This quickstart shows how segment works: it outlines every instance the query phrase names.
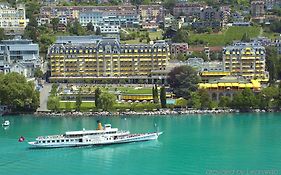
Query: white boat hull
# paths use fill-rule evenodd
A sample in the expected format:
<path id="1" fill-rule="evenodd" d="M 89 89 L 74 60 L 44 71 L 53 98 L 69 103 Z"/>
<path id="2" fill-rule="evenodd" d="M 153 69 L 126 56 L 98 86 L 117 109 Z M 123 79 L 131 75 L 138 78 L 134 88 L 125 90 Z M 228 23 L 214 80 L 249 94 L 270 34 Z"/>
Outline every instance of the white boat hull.
<path id="1" fill-rule="evenodd" d="M 46 143 L 44 144 L 40 143 L 40 144 L 35 141 L 36 142 L 28 142 L 32 147 L 37 148 L 53 148 L 72 147 L 90 146 L 99 145 L 103 145 L 118 144 L 134 142 L 139 142 L 144 141 L 155 140 L 159 137 L 158 136 L 162 134 L 162 132 L 153 132 L 155 133 L 137 134 L 131 134 L 124 136 L 118 138 L 114 140 L 98 140 L 90 142 L 78 142 L 60 143 Z"/>

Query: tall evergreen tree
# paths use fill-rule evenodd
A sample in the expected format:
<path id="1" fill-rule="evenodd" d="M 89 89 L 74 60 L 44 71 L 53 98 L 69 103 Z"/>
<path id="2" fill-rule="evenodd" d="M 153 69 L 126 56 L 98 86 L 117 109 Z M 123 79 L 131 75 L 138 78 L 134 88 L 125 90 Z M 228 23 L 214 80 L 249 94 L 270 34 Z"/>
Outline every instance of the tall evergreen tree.
<path id="1" fill-rule="evenodd" d="M 159 101 L 158 92 L 158 88 L 156 84 L 154 87 L 153 99 L 154 103 L 158 103 Z"/>
<path id="2" fill-rule="evenodd" d="M 100 99 L 101 91 L 99 87 L 95 89 L 95 105 L 97 109 L 100 109 L 101 108 L 101 104 Z"/>
<path id="3" fill-rule="evenodd" d="M 155 87 L 153 85 L 152 90 L 152 97 L 154 103 L 155 95 Z"/>
<path id="4" fill-rule="evenodd" d="M 81 105 L 82 103 L 81 90 L 80 88 L 79 91 L 76 97 L 76 111 L 80 111 Z"/>
<path id="5" fill-rule="evenodd" d="M 162 86 L 160 90 L 160 96 L 161 106 L 162 108 L 166 108 L 167 107 L 166 102 L 166 91 L 165 86 Z"/>
<path id="6" fill-rule="evenodd" d="M 101 31 L 100 27 L 97 27 L 95 33 L 97 35 L 101 35 Z"/>

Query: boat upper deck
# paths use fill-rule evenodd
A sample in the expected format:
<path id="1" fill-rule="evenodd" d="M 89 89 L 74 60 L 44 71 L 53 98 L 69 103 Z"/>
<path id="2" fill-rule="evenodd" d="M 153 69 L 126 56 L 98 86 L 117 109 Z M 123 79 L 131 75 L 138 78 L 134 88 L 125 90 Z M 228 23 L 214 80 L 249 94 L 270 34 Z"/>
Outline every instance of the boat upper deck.
<path id="1" fill-rule="evenodd" d="M 90 134 L 88 135 L 95 134 L 102 134 L 100 133 L 107 134 L 112 134 L 117 132 L 119 130 L 116 128 L 109 128 L 111 129 L 96 130 L 89 130 L 75 131 L 71 131 L 64 133 L 67 135 L 81 135 Z"/>

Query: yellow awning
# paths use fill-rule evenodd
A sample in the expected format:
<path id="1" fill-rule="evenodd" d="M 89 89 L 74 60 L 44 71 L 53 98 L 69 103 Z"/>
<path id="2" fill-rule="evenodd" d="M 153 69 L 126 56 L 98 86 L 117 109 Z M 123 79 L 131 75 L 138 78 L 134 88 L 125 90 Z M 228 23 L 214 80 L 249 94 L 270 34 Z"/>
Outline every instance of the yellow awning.
<path id="1" fill-rule="evenodd" d="M 211 87 L 214 88 L 218 88 L 218 85 L 216 84 L 211 84 Z"/>
<path id="2" fill-rule="evenodd" d="M 225 83 L 225 86 L 229 87 L 233 85 L 230 83 Z"/>
<path id="3" fill-rule="evenodd" d="M 225 86 L 225 83 L 218 83 L 218 86 Z"/>
<path id="4" fill-rule="evenodd" d="M 232 86 L 234 86 L 238 87 L 239 85 L 239 83 L 232 83 Z"/>
<path id="5" fill-rule="evenodd" d="M 253 88 L 253 84 L 252 83 L 248 83 L 244 86 L 247 88 Z"/>
<path id="6" fill-rule="evenodd" d="M 240 89 L 241 88 L 245 88 L 245 84 L 239 84 Z"/>
<path id="7" fill-rule="evenodd" d="M 212 86 L 212 84 L 208 83 L 206 83 L 205 86 L 207 88 L 211 88 Z"/>

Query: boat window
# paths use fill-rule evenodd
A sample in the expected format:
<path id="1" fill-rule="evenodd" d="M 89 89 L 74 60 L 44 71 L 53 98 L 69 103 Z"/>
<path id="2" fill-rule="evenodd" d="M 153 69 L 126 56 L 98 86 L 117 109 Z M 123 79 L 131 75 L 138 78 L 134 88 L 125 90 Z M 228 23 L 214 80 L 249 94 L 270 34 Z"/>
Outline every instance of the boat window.
<path id="1" fill-rule="evenodd" d="M 50 143 L 50 140 L 48 140 L 47 143 Z"/>
<path id="2" fill-rule="evenodd" d="M 72 143 L 74 140 L 75 139 L 71 139 Z"/>
<path id="3" fill-rule="evenodd" d="M 56 140 L 56 142 L 59 142 L 59 140 Z"/>
<path id="4" fill-rule="evenodd" d="M 61 140 L 61 142 L 64 142 L 64 140 Z"/>
<path id="5" fill-rule="evenodd" d="M 42 141 L 42 143 L 45 143 L 47 141 Z"/>
<path id="6" fill-rule="evenodd" d="M 52 143 L 56 142 L 54 141 L 56 140 L 52 140 Z"/>
<path id="7" fill-rule="evenodd" d="M 69 139 L 67 139 L 66 142 L 69 142 Z"/>

